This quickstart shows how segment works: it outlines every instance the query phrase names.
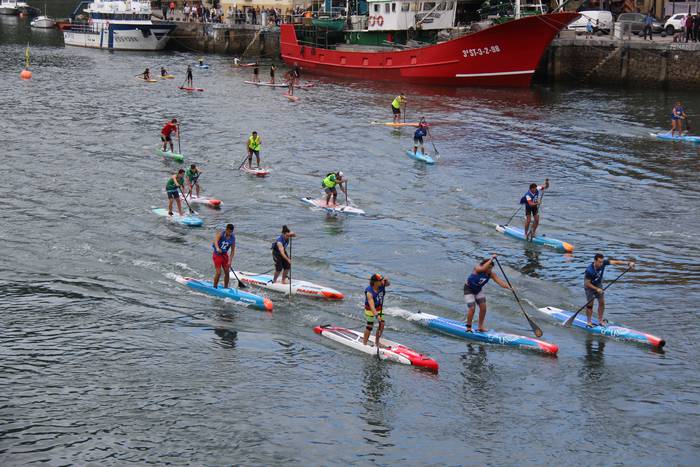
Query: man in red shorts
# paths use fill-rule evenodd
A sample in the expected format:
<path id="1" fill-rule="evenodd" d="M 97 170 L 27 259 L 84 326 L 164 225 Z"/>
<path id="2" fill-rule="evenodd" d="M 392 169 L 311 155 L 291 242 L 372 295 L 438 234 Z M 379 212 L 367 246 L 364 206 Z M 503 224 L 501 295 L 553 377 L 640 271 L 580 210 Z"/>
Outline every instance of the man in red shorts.
<path id="1" fill-rule="evenodd" d="M 163 143 L 163 151 L 164 153 L 167 149 L 168 142 L 170 145 L 170 151 L 174 153 L 173 143 L 171 135 L 174 132 L 176 135 L 178 131 L 177 119 L 174 118 L 164 126 L 161 131 L 161 139 Z"/>
<path id="2" fill-rule="evenodd" d="M 212 245 L 214 251 L 212 257 L 215 268 L 215 274 L 213 282 L 214 289 L 218 287 L 218 283 L 223 269 L 224 275 L 224 287 L 229 288 L 229 273 L 233 260 L 235 252 L 235 244 L 234 225 L 229 223 L 223 231 L 218 232 Z"/>

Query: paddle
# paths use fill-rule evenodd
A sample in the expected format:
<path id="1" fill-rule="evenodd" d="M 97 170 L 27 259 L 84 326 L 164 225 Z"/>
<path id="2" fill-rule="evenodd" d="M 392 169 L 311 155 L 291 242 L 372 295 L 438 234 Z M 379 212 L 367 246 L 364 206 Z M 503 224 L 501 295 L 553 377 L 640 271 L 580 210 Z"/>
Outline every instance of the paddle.
<path id="1" fill-rule="evenodd" d="M 690 132 L 691 130 L 691 129 L 688 117 L 686 116 L 685 120 L 686 122 L 686 132 Z"/>
<path id="2" fill-rule="evenodd" d="M 191 186 L 186 197 L 187 199 L 188 195 L 191 199 L 192 192 L 201 174 L 202 173 L 198 173 L 198 174 L 192 181 Z"/>
<path id="3" fill-rule="evenodd" d="M 407 104 L 405 100 L 404 100 L 403 105 L 404 105 L 403 120 L 404 125 L 406 122 L 406 114 Z"/>
<path id="4" fill-rule="evenodd" d="M 564 322 L 564 326 L 570 327 L 578 314 L 585 308 L 595 300 L 595 296 L 589 300 L 581 307 L 568 319 Z M 629 267 L 619 275 L 612 281 L 606 285 L 603 289 L 604 291 L 613 284 L 619 279 L 626 273 L 632 269 Z"/>
<path id="5" fill-rule="evenodd" d="M 507 282 L 522 312 L 526 318 L 536 337 L 540 338 L 543 334 L 541 329 L 528 315 L 525 311 L 520 301 L 505 272 L 498 261 L 497 257 L 493 257 L 495 261 Z"/>
<path id="6" fill-rule="evenodd" d="M 180 191 L 182 194 L 184 200 L 189 210 L 190 214 L 194 214 L 195 212 L 191 207 L 188 201 L 183 189 L 182 190 L 182 186 L 179 186 Z"/>
<path id="7" fill-rule="evenodd" d="M 234 276 L 238 282 L 238 286 L 239 288 L 244 289 L 248 287 L 248 286 L 239 279 L 235 271 L 232 266 L 231 264 L 230 266 L 230 270 L 234 275 Z"/>
<path id="8" fill-rule="evenodd" d="M 507 226 L 522 208 L 522 203 L 519 207 L 509 219 L 504 225 Z"/>
<path id="9" fill-rule="evenodd" d="M 240 165 L 239 164 L 238 170 L 240 170 L 242 168 L 249 156 L 247 154 Z"/>
<path id="10" fill-rule="evenodd" d="M 178 119 L 177 129 L 178 147 L 178 153 L 181 154 L 182 154 L 181 148 L 180 131 L 180 124 Z"/>
<path id="11" fill-rule="evenodd" d="M 433 140 L 432 135 L 430 131 L 429 127 L 426 127 L 427 133 L 430 139 L 431 144 L 434 150 L 436 156 L 439 158 L 440 156 L 439 152 L 436 147 Z M 425 120 L 423 117 L 422 120 Z"/>
<path id="12" fill-rule="evenodd" d="M 289 297 L 291 301 L 292 295 L 292 266 L 291 262 L 292 256 L 292 237 L 290 237 L 289 242 L 290 249 L 289 252 L 289 260 L 290 258 L 289 267 L 289 272 L 288 276 L 289 282 Z"/>
<path id="13" fill-rule="evenodd" d="M 342 187 L 341 185 L 341 187 L 343 190 L 345 196 L 346 202 L 346 206 L 348 206 L 349 200 L 348 201 L 348 196 L 347 192 L 348 190 L 347 185 L 348 187 L 348 182 L 346 181 L 344 185 L 346 186 Z"/>

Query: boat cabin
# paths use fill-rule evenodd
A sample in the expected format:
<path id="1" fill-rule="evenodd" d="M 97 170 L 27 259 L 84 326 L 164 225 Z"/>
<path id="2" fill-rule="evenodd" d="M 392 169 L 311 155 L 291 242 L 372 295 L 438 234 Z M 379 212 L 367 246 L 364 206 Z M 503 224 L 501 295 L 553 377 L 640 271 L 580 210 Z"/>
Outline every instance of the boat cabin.
<path id="1" fill-rule="evenodd" d="M 412 29 L 435 30 L 448 29 L 453 27 L 457 8 L 457 1 L 421 1 L 399 0 L 368 0 L 368 18 L 367 27 L 369 31 L 403 31 Z"/>

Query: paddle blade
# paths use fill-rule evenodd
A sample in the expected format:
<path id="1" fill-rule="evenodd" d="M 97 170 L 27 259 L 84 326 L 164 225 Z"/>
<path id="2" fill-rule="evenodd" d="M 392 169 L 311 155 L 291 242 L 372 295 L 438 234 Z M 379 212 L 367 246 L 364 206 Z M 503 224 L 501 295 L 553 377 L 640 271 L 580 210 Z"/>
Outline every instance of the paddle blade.
<path id="1" fill-rule="evenodd" d="M 578 313 L 576 313 L 574 314 L 564 322 L 563 326 L 566 327 L 571 327 Z"/>

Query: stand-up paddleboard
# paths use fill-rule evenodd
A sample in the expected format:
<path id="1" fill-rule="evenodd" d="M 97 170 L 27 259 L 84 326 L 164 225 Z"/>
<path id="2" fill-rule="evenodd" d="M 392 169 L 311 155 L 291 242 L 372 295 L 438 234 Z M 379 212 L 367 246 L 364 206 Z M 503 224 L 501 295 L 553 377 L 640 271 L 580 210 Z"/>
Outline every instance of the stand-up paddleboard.
<path id="1" fill-rule="evenodd" d="M 424 162 L 427 164 L 435 164 L 435 159 L 431 156 L 423 153 L 419 151 L 417 151 L 414 153 L 412 149 L 410 149 L 406 151 L 406 153 L 409 157 L 418 161 Z"/>
<path id="2" fill-rule="evenodd" d="M 282 94 L 291 101 L 295 102 L 299 101 L 299 97 L 287 94 L 288 93 Z"/>
<path id="3" fill-rule="evenodd" d="M 682 135 L 675 135 L 671 136 L 670 132 L 668 133 L 650 133 L 650 135 L 655 137 L 660 140 L 675 141 L 683 141 L 696 143 L 700 144 L 700 136 Z"/>
<path id="4" fill-rule="evenodd" d="M 215 289 L 212 283 L 207 281 L 203 281 L 187 277 L 176 277 L 177 281 L 195 290 L 214 296 L 222 298 L 229 299 L 246 304 L 254 308 L 267 311 L 272 311 L 273 307 L 273 303 L 269 298 L 256 295 L 233 288 L 225 288 L 221 285 Z"/>
<path id="5" fill-rule="evenodd" d="M 199 204 L 214 208 L 220 208 L 222 204 L 221 200 L 202 196 L 197 196 L 191 195 L 186 198 L 190 204 Z M 180 197 L 182 198 L 182 193 Z"/>
<path id="6" fill-rule="evenodd" d="M 403 318 L 417 323 L 430 329 L 461 338 L 473 341 L 505 346 L 516 347 L 525 350 L 530 350 L 550 355 L 556 355 L 558 351 L 558 346 L 554 344 L 534 338 L 491 330 L 484 332 L 477 332 L 476 325 L 471 333 L 466 330 L 466 323 L 459 321 L 445 318 L 426 313 L 419 312 L 415 313 L 404 309 L 391 307 L 384 309 L 384 314 Z"/>
<path id="7" fill-rule="evenodd" d="M 156 154 L 163 157 L 167 159 L 170 159 L 178 162 L 182 162 L 184 161 L 184 157 L 182 154 L 169 151 L 163 151 L 160 147 L 156 150 Z"/>
<path id="8" fill-rule="evenodd" d="M 191 92 L 195 92 L 195 91 L 199 92 L 203 92 L 205 90 L 202 88 L 195 88 L 191 87 L 179 86 L 178 88 L 184 91 Z"/>
<path id="9" fill-rule="evenodd" d="M 202 69 L 208 69 L 211 67 L 207 64 L 196 64 L 193 66 Z"/>
<path id="10" fill-rule="evenodd" d="M 334 289 L 309 282 L 293 279 L 291 285 L 291 293 L 295 295 L 300 295 L 317 298 L 321 298 L 335 300 L 340 300 L 345 297 L 342 293 Z M 258 274 L 242 271 L 236 271 L 237 277 L 244 283 L 286 294 L 290 294 L 290 286 L 288 283 L 284 284 L 280 282 L 272 283 L 273 276 L 266 274 Z"/>
<path id="11" fill-rule="evenodd" d="M 173 79 L 176 77 L 173 75 L 167 74 L 169 75 L 161 75 L 160 78 L 163 79 Z"/>
<path id="12" fill-rule="evenodd" d="M 203 225 L 203 220 L 193 215 L 188 215 L 180 216 L 178 212 L 173 212 L 172 216 L 169 215 L 167 209 L 161 208 L 155 208 L 152 210 L 156 215 L 167 218 L 169 221 L 178 223 L 187 226 L 194 227 L 198 227 Z"/>
<path id="13" fill-rule="evenodd" d="M 270 174 L 270 169 L 268 168 L 256 168 L 250 167 L 245 164 L 244 165 L 240 167 L 240 171 L 252 175 L 259 177 L 264 177 Z"/>
<path id="14" fill-rule="evenodd" d="M 234 62 L 234 66 L 241 67 L 255 67 L 256 65 L 256 63 L 252 62 L 254 63 L 235 64 Z"/>
<path id="15" fill-rule="evenodd" d="M 362 343 L 363 334 L 357 331 L 331 325 L 322 325 L 314 328 L 314 332 L 342 344 L 370 355 L 376 355 L 382 360 L 387 360 L 426 369 L 437 372 L 439 368 L 438 363 L 431 358 L 402 345 L 384 338 L 380 338 L 380 347 L 378 350 L 374 344 L 375 336 L 371 336 L 366 345 Z"/>
<path id="16" fill-rule="evenodd" d="M 376 125 L 381 125 L 393 127 L 417 127 L 419 126 L 419 122 L 383 122 L 373 121 L 369 124 Z M 424 126 L 429 126 L 431 125 L 427 123 L 423 123 Z"/>
<path id="17" fill-rule="evenodd" d="M 138 79 L 144 81 L 142 82 L 151 83 L 155 83 L 159 82 L 159 81 L 155 79 L 151 79 L 137 78 Z"/>
<path id="18" fill-rule="evenodd" d="M 572 326 L 582 329 L 592 334 L 611 337 L 620 340 L 633 342 L 658 348 L 662 348 L 666 344 L 665 340 L 647 333 L 634 330 L 621 325 L 609 322 L 606 326 L 601 326 L 597 319 L 593 317 L 592 322 L 594 326 L 590 328 L 587 325 L 587 321 L 583 310 L 572 323 Z M 537 309 L 546 315 L 563 324 L 572 316 L 573 312 L 563 310 L 553 307 L 544 307 Z"/>
<path id="19" fill-rule="evenodd" d="M 327 212 L 334 213 L 352 214 L 361 215 L 365 215 L 365 211 L 361 209 L 352 206 L 339 204 L 335 206 L 330 206 L 326 205 L 325 199 L 313 199 L 309 197 L 302 197 L 301 200 L 303 202 L 322 209 L 326 210 Z"/>
<path id="20" fill-rule="evenodd" d="M 247 84 L 259 86 L 273 87 L 282 88 L 287 88 L 290 86 L 286 83 L 280 83 L 258 82 L 247 80 L 243 83 Z M 314 86 L 314 83 L 305 83 L 301 84 L 295 84 L 293 88 L 309 88 Z"/>
<path id="21" fill-rule="evenodd" d="M 496 224 L 495 228 L 499 232 L 511 237 L 534 244 L 546 246 L 570 253 L 574 251 L 574 246 L 566 242 L 543 235 L 537 235 L 530 240 L 526 239 L 523 228 L 521 228 L 504 225 L 500 225 Z"/>

